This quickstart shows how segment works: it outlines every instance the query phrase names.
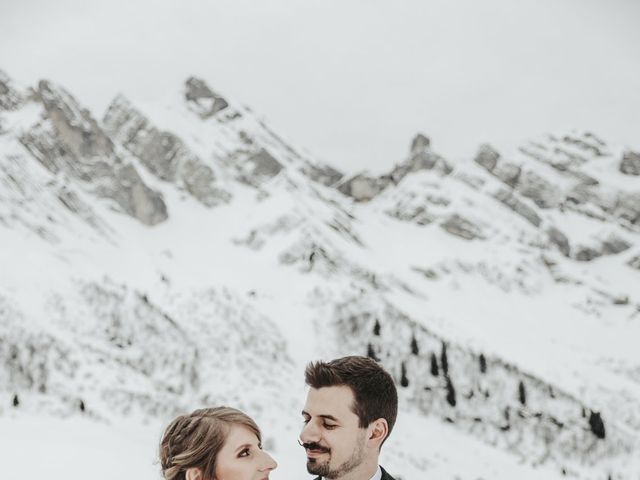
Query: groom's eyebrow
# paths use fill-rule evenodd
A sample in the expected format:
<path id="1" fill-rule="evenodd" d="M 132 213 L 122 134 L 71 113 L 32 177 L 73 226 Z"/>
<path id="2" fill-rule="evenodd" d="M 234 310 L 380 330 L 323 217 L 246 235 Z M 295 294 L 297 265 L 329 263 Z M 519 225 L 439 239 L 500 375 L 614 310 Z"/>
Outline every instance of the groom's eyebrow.
<path id="1" fill-rule="evenodd" d="M 321 414 L 316 416 L 326 419 L 330 419 L 330 420 L 338 422 L 339 420 L 335 417 L 331 415 L 327 414 Z M 307 412 L 303 410 L 301 413 L 304 417 L 305 416 L 311 417 L 311 415 Z"/>
<path id="2" fill-rule="evenodd" d="M 337 422 L 338 420 L 337 418 L 331 415 L 325 414 L 321 415 L 319 415 L 319 417 L 332 420 Z"/>

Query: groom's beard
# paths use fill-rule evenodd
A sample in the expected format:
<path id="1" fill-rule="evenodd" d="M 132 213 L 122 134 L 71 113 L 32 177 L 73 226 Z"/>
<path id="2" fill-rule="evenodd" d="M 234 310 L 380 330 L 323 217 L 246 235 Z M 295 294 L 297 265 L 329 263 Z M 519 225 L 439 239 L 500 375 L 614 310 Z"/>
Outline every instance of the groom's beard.
<path id="1" fill-rule="evenodd" d="M 365 455 L 364 446 L 364 431 L 362 437 L 359 441 L 350 458 L 339 465 L 331 465 L 332 455 L 331 450 L 316 444 L 305 444 L 304 447 L 314 449 L 326 451 L 326 458 L 307 458 L 307 467 L 308 473 L 320 476 L 327 479 L 334 479 L 339 478 L 355 469 L 363 463 Z"/>

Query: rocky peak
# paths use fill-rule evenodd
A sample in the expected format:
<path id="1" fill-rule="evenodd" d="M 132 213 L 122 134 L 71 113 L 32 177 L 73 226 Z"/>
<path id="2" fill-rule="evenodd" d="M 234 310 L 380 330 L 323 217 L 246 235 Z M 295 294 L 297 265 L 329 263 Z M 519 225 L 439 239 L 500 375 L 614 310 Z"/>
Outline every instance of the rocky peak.
<path id="1" fill-rule="evenodd" d="M 635 152 L 630 150 L 626 150 L 623 154 L 622 160 L 619 168 L 620 172 L 627 175 L 640 176 L 640 153 Z"/>
<path id="2" fill-rule="evenodd" d="M 418 153 L 430 148 L 430 139 L 421 133 L 418 133 L 414 138 L 411 144 L 411 153 L 414 154 Z"/>
<path id="3" fill-rule="evenodd" d="M 228 102 L 221 96 L 216 93 L 208 86 L 204 80 L 194 77 L 190 77 L 185 84 L 185 98 L 189 105 L 201 118 L 205 119 L 228 107 Z"/>
<path id="4" fill-rule="evenodd" d="M 159 130 L 145 115 L 135 108 L 131 102 L 122 95 L 118 95 L 108 108 L 103 120 L 104 128 L 114 140 L 122 145 L 144 165 L 149 171 L 162 180 L 175 183 L 179 188 L 183 188 L 199 201 L 207 206 L 213 206 L 228 200 L 228 194 L 216 186 L 216 179 L 213 170 L 207 165 L 174 133 Z"/>
<path id="5" fill-rule="evenodd" d="M 484 144 L 479 147 L 477 154 L 476 154 L 474 161 L 485 168 L 490 172 L 494 169 L 501 155 L 495 148 L 488 144 Z"/>
<path id="6" fill-rule="evenodd" d="M 336 188 L 344 194 L 353 198 L 357 201 L 369 201 L 390 185 L 397 185 L 408 173 L 424 170 L 433 170 L 442 175 L 447 175 L 454 170 L 441 156 L 431 150 L 429 138 L 419 132 L 414 138 L 411 143 L 409 155 L 406 160 L 396 165 L 389 173 L 376 177 L 372 177 L 362 173 L 356 175 L 340 183 Z"/>
<path id="7" fill-rule="evenodd" d="M 103 132 L 87 110 L 81 107 L 75 99 L 67 92 L 63 88 L 55 86 L 46 80 L 41 80 L 38 86 L 38 96 L 45 108 L 47 115 L 55 129 L 66 145 L 76 157 L 110 156 L 113 152 L 113 144 L 107 135 Z"/>
<path id="8" fill-rule="evenodd" d="M 167 210 L 161 194 L 151 189 L 144 183 L 133 165 L 119 157 L 110 138 L 100 127 L 95 119 L 65 90 L 43 80 L 39 84 L 34 99 L 41 102 L 45 110 L 45 117 L 20 136 L 20 142 L 35 158 L 53 174 L 64 173 L 71 181 L 78 181 L 83 188 L 101 197 L 111 199 L 127 214 L 147 225 L 154 225 L 167 219 Z"/>

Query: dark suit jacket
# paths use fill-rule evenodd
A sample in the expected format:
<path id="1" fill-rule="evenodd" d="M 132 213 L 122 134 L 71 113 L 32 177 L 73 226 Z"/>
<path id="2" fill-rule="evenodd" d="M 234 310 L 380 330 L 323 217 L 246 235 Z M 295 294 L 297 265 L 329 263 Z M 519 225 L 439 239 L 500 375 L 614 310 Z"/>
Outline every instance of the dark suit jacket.
<path id="1" fill-rule="evenodd" d="M 395 480 L 392 476 L 387 473 L 384 468 L 380 467 L 381 469 L 382 477 L 381 475 L 381 480 Z M 322 480 L 322 477 L 318 476 L 320 477 L 317 477 L 313 480 Z"/>

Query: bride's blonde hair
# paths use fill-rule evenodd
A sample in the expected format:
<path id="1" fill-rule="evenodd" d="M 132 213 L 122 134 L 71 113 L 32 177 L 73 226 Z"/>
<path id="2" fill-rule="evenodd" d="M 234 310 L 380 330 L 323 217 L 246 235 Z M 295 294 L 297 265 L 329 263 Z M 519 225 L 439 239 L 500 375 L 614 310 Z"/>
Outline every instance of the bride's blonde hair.
<path id="1" fill-rule="evenodd" d="M 167 426 L 160 443 L 159 454 L 162 473 L 165 480 L 185 480 L 186 470 L 190 468 L 196 468 L 201 471 L 205 480 L 210 480 L 214 478 L 217 455 L 224 444 L 231 426 L 235 424 L 245 426 L 256 435 L 261 442 L 261 433 L 256 423 L 247 415 L 236 409 L 228 407 L 217 407 L 194 410 L 191 414 L 178 416 Z"/>

